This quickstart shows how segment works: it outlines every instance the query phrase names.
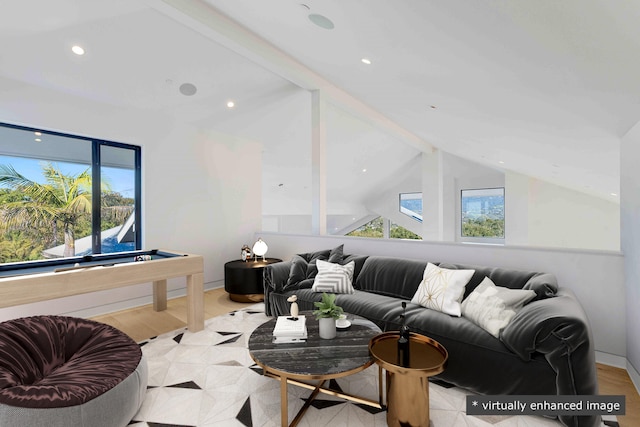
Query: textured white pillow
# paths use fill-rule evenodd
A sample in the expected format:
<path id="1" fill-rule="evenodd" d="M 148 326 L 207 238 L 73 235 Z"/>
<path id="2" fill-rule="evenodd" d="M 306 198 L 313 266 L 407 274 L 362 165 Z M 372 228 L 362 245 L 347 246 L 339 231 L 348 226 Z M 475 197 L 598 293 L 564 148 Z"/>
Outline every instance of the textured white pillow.
<path id="1" fill-rule="evenodd" d="M 460 303 L 464 294 L 464 290 L 466 285 L 474 274 L 475 270 L 456 270 L 441 268 L 431 263 L 428 263 L 423 275 L 423 279 L 418 288 L 411 301 L 413 303 L 448 314 L 456 316 L 461 316 L 461 308 Z"/>
<path id="2" fill-rule="evenodd" d="M 340 293 L 347 294 L 351 294 L 355 292 L 352 283 L 356 263 L 352 261 L 344 265 L 337 264 L 317 259 L 316 264 L 318 269 L 318 273 L 315 277 L 312 289 L 315 292 Z"/>
<path id="3" fill-rule="evenodd" d="M 499 338 L 500 330 L 507 326 L 507 325 L 523 305 L 535 298 L 536 294 L 533 290 L 515 289 L 510 289 L 505 287 L 497 286 L 486 276 L 484 279 L 464 301 L 462 304 L 462 315 L 467 318 L 490 333 L 497 338 Z"/>

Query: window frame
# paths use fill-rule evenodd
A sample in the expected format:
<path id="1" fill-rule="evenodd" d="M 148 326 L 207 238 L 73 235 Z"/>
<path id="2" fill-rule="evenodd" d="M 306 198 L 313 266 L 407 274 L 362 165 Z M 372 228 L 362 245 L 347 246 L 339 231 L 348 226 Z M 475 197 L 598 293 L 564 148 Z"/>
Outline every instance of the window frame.
<path id="1" fill-rule="evenodd" d="M 504 245 L 506 236 L 506 191 L 504 186 L 499 186 L 495 187 L 490 187 L 468 188 L 460 189 L 459 208 L 458 210 L 459 220 L 458 224 L 459 228 L 457 235 L 460 242 L 465 243 L 476 243 L 495 244 Z M 466 191 L 486 191 L 489 190 L 502 190 L 503 206 L 503 237 L 485 237 L 463 236 L 463 193 Z"/>
<path id="2" fill-rule="evenodd" d="M 398 208 L 400 213 L 407 216 L 412 219 L 421 223 L 423 222 L 423 217 L 422 213 L 411 211 L 409 212 L 414 212 L 413 214 L 407 213 L 402 209 L 408 210 L 407 208 L 403 208 L 402 203 L 402 195 L 419 195 L 420 200 L 422 200 L 423 192 L 402 192 L 398 194 Z"/>
<path id="3" fill-rule="evenodd" d="M 92 203 L 91 223 L 92 227 L 91 234 L 92 254 L 102 254 L 101 235 L 101 179 L 101 147 L 111 147 L 131 150 L 134 157 L 134 219 L 135 223 L 134 242 L 134 250 L 142 250 L 142 234 L 143 228 L 141 210 L 142 212 L 142 151 L 140 146 L 85 136 L 32 127 L 0 122 L 0 127 L 4 127 L 29 132 L 40 132 L 44 135 L 51 135 L 66 138 L 91 142 Z M 18 264 L 29 261 L 23 261 L 11 264 Z"/>

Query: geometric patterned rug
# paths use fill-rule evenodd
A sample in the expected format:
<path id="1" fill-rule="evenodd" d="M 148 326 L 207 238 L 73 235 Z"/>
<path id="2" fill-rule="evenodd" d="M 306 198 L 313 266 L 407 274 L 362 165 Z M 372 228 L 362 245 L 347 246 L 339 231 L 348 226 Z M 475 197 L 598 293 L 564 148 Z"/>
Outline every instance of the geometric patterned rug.
<path id="1" fill-rule="evenodd" d="M 129 425 L 133 427 L 253 427 L 280 426 L 280 386 L 277 380 L 263 376 L 262 371 L 251 359 L 247 347 L 249 336 L 255 328 L 270 319 L 264 313 L 264 303 L 259 304 L 207 320 L 203 331 L 193 333 L 183 329 L 155 337 L 140 344 L 149 366 L 148 390 L 141 408 Z M 438 427 L 556 427 L 562 425 L 555 420 L 534 416 L 467 416 L 465 412 L 466 398 L 471 392 L 439 382 L 430 382 L 430 410 L 431 426 Z M 386 426 L 386 412 L 331 396 L 321 394 L 313 402 L 298 425 L 303 426 L 346 426 L 361 427 Z M 332 381 L 333 388 L 374 400 L 378 398 L 377 376 L 378 368 L 374 365 L 358 374 Z M 289 384 L 289 423 L 303 405 L 310 391 Z M 616 427 L 615 417 L 609 417 L 604 425 Z"/>

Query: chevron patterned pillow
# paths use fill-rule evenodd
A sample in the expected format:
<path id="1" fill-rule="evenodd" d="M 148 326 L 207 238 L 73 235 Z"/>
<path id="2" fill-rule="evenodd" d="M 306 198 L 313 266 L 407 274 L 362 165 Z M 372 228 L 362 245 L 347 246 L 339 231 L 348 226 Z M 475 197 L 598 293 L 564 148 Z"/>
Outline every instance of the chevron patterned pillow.
<path id="1" fill-rule="evenodd" d="M 318 273 L 315 277 L 312 289 L 315 292 L 339 293 L 350 294 L 355 292 L 352 284 L 355 265 L 353 261 L 343 265 L 328 262 L 319 259 L 317 262 Z"/>

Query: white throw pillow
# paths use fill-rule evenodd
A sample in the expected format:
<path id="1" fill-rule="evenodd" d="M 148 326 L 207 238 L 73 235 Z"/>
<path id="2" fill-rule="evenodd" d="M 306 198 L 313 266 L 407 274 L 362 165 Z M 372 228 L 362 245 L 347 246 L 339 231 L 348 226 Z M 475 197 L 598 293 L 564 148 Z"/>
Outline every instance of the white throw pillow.
<path id="1" fill-rule="evenodd" d="M 490 333 L 498 339 L 500 332 L 510 322 L 520 308 L 530 301 L 535 298 L 536 294 L 533 290 L 515 289 L 510 289 L 505 287 L 497 286 L 486 276 L 484 279 L 464 301 L 462 304 L 462 315 L 467 318 Z"/>
<path id="2" fill-rule="evenodd" d="M 460 303 L 464 294 L 465 287 L 472 277 L 476 270 L 456 270 L 441 268 L 431 263 L 428 263 L 423 274 L 423 279 L 418 288 L 411 301 L 413 303 L 448 314 L 461 317 L 461 308 Z"/>
<path id="3" fill-rule="evenodd" d="M 318 271 L 313 283 L 312 290 L 316 292 L 338 293 L 351 294 L 355 292 L 352 284 L 355 267 L 355 262 L 352 261 L 344 265 L 337 264 L 317 259 L 316 263 Z"/>

